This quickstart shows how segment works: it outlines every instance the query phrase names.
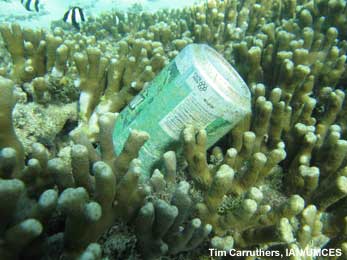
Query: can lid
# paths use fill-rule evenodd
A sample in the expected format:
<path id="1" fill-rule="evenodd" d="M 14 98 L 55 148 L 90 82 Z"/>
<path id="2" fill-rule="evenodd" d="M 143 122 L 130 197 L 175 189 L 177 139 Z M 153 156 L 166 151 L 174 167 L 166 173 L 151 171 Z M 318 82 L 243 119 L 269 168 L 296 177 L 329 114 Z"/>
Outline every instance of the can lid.
<path id="1" fill-rule="evenodd" d="M 217 93 L 227 100 L 239 103 L 242 109 L 246 113 L 251 111 L 251 95 L 249 89 L 247 85 L 238 73 L 228 62 L 222 55 L 212 48 L 205 44 L 193 44 L 194 60 L 194 64 L 201 74 L 211 87 L 213 87 Z"/>

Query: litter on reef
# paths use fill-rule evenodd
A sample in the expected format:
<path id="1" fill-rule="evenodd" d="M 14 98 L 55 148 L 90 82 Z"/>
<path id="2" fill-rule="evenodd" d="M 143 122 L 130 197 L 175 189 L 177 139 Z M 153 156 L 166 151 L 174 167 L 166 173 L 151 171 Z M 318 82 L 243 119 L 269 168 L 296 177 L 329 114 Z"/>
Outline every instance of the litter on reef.
<path id="1" fill-rule="evenodd" d="M 193 125 L 198 128 L 207 129 L 207 148 L 211 146 L 223 136 L 246 115 L 251 112 L 251 96 L 247 85 L 227 61 L 212 48 L 204 44 L 190 44 L 182 50 L 170 64 L 166 66 L 156 78 L 143 90 L 131 102 L 120 114 L 116 122 L 115 129 L 113 134 L 117 155 L 121 152 L 132 128 L 147 132 L 151 137 L 140 150 L 140 157 L 143 162 L 143 167 L 149 172 L 155 162 L 160 158 L 164 152 L 173 147 L 179 148 L 179 141 L 182 130 L 188 125 Z"/>

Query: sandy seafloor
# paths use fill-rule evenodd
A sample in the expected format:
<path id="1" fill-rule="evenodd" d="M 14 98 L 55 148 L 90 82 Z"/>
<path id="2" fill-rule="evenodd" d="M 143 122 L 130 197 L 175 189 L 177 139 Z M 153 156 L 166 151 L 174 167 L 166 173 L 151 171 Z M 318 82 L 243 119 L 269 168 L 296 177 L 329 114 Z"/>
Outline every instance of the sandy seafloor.
<path id="1" fill-rule="evenodd" d="M 49 28 L 52 21 L 55 21 L 61 19 L 66 11 L 73 6 L 78 6 L 84 9 L 86 17 L 97 16 L 104 12 L 114 9 L 122 11 L 125 11 L 134 4 L 138 3 L 142 5 L 144 11 L 154 12 L 162 8 L 178 8 L 200 2 L 205 0 L 124 0 L 40 0 L 40 13 L 27 11 L 22 4 L 20 0 L 16 0 L 8 1 L 0 0 L 0 23 L 16 22 L 20 24 L 24 27 L 37 28 Z"/>

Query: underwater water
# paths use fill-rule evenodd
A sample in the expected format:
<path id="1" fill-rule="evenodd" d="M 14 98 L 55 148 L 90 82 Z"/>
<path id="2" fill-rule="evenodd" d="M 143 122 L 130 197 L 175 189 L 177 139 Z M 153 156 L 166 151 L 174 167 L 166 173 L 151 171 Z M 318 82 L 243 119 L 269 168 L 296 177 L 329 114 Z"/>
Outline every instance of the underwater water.
<path id="1" fill-rule="evenodd" d="M 347 259 L 347 62 L 347 1 L 343 0 L 171 0 L 28 1 L 1 0 L 0 5 L 0 260 L 53 259 L 132 259 L 293 259 L 300 260 Z"/>
<path id="2" fill-rule="evenodd" d="M 184 1 L 174 0 L 170 1 L 150 0 L 92 0 L 80 0 L 76 1 L 66 0 L 55 1 L 49 0 L 39 0 L 39 12 L 31 12 L 25 9 L 25 2 L 23 5 L 20 1 L 10 0 L 0 1 L 0 22 L 16 22 L 25 27 L 32 28 L 48 28 L 51 22 L 62 19 L 65 13 L 70 7 L 77 6 L 82 7 L 87 17 L 94 17 L 99 15 L 104 12 L 114 9 L 124 12 L 134 5 L 140 6 L 143 11 L 154 12 L 163 8 L 178 8 L 194 4 L 201 0 L 190 0 Z M 33 5 L 35 1 L 31 1 L 31 5 Z"/>

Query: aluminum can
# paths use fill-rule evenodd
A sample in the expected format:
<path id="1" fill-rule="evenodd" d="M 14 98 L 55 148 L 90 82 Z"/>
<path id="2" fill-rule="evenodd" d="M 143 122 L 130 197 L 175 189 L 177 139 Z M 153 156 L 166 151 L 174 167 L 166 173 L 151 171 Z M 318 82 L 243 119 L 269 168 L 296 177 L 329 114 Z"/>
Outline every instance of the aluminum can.
<path id="1" fill-rule="evenodd" d="M 180 150 L 182 143 L 181 133 L 185 126 L 190 124 L 199 129 L 205 129 L 207 133 L 207 149 L 215 143 L 228 132 L 251 111 L 251 95 L 248 87 L 237 72 L 217 51 L 205 44 L 189 44 L 136 96 L 121 112 L 116 121 L 113 136 L 113 141 L 116 148 L 116 154 L 120 153 L 129 134 L 132 129 L 145 131 L 150 135 L 150 139 L 144 144 L 139 153 L 139 158 L 141 159 L 145 176 L 150 176 L 154 167 L 158 167 L 158 163 L 164 152 L 171 150 Z"/>

